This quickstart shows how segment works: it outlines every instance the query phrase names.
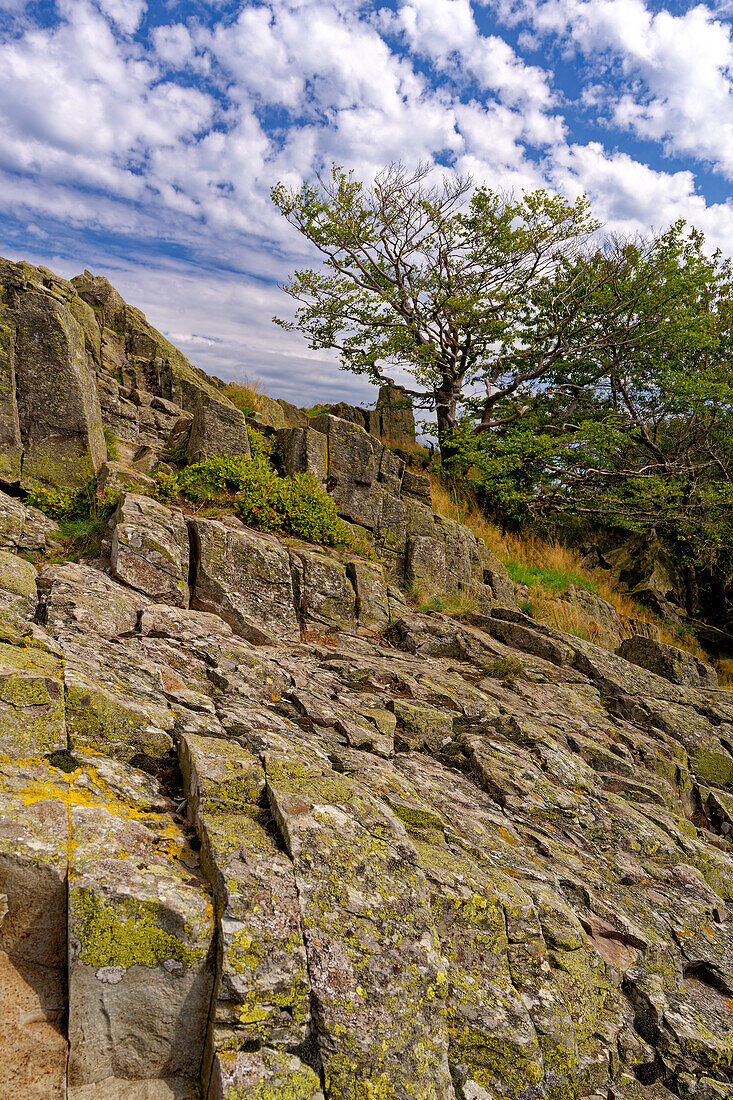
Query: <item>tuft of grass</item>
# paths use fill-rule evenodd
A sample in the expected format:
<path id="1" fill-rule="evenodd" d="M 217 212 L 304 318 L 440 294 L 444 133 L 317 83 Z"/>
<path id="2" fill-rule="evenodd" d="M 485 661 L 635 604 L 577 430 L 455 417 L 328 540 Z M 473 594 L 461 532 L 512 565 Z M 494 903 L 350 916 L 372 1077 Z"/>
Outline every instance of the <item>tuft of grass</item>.
<path id="1" fill-rule="evenodd" d="M 104 427 L 103 430 L 107 453 L 107 458 L 110 462 L 119 460 L 119 450 L 117 438 L 109 427 Z"/>
<path id="2" fill-rule="evenodd" d="M 231 382 L 224 386 L 222 391 L 229 400 L 247 416 L 252 416 L 259 410 L 258 397 L 267 395 L 264 384 L 258 377 L 250 376 L 245 373 L 241 382 Z"/>
<path id="3" fill-rule="evenodd" d="M 508 656 L 504 657 L 498 657 L 484 666 L 484 672 L 491 677 L 504 680 L 511 679 L 528 679 L 524 665 L 519 658 Z"/>
<path id="4" fill-rule="evenodd" d="M 415 607 L 421 610 L 444 613 L 458 619 L 473 614 L 477 608 L 477 598 L 469 589 L 465 588 L 453 593 L 448 593 L 442 589 L 425 581 L 414 583 L 406 588 L 406 594 L 409 602 Z"/>

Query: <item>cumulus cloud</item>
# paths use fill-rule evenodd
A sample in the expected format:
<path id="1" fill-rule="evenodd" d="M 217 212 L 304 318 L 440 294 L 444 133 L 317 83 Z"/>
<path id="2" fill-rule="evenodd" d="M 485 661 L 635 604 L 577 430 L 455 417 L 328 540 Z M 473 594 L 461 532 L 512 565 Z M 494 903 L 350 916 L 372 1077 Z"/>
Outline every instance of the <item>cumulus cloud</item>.
<path id="1" fill-rule="evenodd" d="M 619 129 L 632 131 L 640 138 L 661 143 L 666 153 L 692 157 L 710 164 L 730 178 L 733 174 L 733 40 L 730 24 L 721 20 L 719 10 L 699 4 L 679 15 L 649 7 L 640 0 L 505 0 L 501 9 L 509 23 L 527 23 L 544 39 L 556 39 L 566 51 L 584 56 L 592 73 L 605 72 L 613 76 L 613 85 L 605 84 L 607 120 Z"/>
<path id="2" fill-rule="evenodd" d="M 369 0 L 282 0 L 186 6 L 146 0 L 56 0 L 55 19 L 35 23 L 35 7 L 18 0 L 0 0 L 0 185 L 6 218 L 0 232 L 0 251 L 39 260 L 70 275 L 86 266 L 103 271 L 200 365 L 226 378 L 245 370 L 265 376 L 271 391 L 302 402 L 338 392 L 366 400 L 370 390 L 360 379 L 338 374 L 334 358 L 308 351 L 299 337 L 271 327 L 270 317 L 289 305 L 275 284 L 314 255 L 270 203 L 269 190 L 278 178 L 295 185 L 334 160 L 367 178 L 389 161 L 435 160 L 492 187 L 516 190 L 547 186 L 569 195 L 586 192 L 611 227 L 634 232 L 684 216 L 733 253 L 733 205 L 706 201 L 696 170 L 701 162 L 724 174 L 733 173 L 732 45 L 722 10 L 700 5 L 678 15 L 639 0 L 397 0 L 387 8 Z M 686 161 L 665 172 L 623 142 L 629 134 Z M 560 56 L 576 71 L 574 87 L 567 89 L 553 63 Z M 536 51 L 532 64 L 521 54 Z"/>

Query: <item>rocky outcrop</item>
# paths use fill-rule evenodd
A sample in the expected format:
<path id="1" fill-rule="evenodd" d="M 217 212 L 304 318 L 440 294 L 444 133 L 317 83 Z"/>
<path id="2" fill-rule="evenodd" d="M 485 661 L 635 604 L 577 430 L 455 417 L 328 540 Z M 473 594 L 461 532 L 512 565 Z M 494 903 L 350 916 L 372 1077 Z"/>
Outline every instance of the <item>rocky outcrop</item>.
<path id="1" fill-rule="evenodd" d="M 0 574 L 0 894 L 0 985 L 9 1037 L 0 1074 L 3 1094 L 45 1098 L 213 1098 L 340 1097 L 543 1100 L 729 1097 L 733 1092 L 733 934 L 733 695 L 703 681 L 686 685 L 544 625 L 495 597 L 473 627 L 441 615 L 407 614 L 377 564 L 250 532 L 236 521 L 191 519 L 192 551 L 178 542 L 193 609 L 133 572 L 124 584 L 103 563 L 32 566 L 15 553 L 27 519 L 19 502 Z M 139 552 L 135 524 L 151 538 L 151 569 L 172 521 L 132 494 L 117 511 L 118 542 Z M 476 546 L 440 523 L 435 538 L 454 568 L 475 570 Z"/>
<path id="2" fill-rule="evenodd" d="M 55 524 L 16 496 L 0 495 L 0 1007 L 5 1042 L 0 1095 L 45 1100 L 714 1100 L 733 1096 L 733 693 L 719 689 L 710 667 L 619 620 L 610 605 L 581 589 L 568 590 L 561 603 L 598 623 L 606 648 L 541 623 L 518 609 L 508 572 L 471 530 L 432 512 L 429 480 L 386 445 L 385 405 L 378 426 L 342 411 L 308 418 L 281 402 L 264 403 L 259 423 L 275 439 L 282 472 L 310 472 L 330 490 L 344 522 L 386 562 L 253 531 L 231 516 L 188 515 L 151 499 L 149 472 L 162 455 L 244 454 L 245 426 L 233 406 L 104 281 L 87 274 L 69 284 L 27 264 L 3 267 L 0 388 L 1 481 L 18 485 L 27 475 L 69 488 L 91 469 L 120 497 L 98 560 L 56 562 L 62 544 Z M 39 475 L 37 440 L 22 397 L 35 325 L 20 331 L 36 309 L 39 356 L 53 347 L 55 368 L 74 392 L 58 424 L 59 454 L 76 456 L 63 474 Z M 466 593 L 471 622 L 408 609 L 404 582 L 426 591 Z M 119 460 L 95 452 L 95 392 L 104 424 L 119 440 Z"/>
<path id="3" fill-rule="evenodd" d="M 159 453 L 171 444 L 186 447 L 187 435 L 194 422 L 192 450 L 196 455 L 249 452 L 244 419 L 215 385 L 147 322 L 141 311 L 127 304 L 105 278 L 87 272 L 68 282 L 44 268 L 0 260 L 0 481 L 30 489 L 35 483 L 64 488 L 84 483 L 97 473 L 108 455 L 105 431 L 120 459 L 147 472 Z"/>

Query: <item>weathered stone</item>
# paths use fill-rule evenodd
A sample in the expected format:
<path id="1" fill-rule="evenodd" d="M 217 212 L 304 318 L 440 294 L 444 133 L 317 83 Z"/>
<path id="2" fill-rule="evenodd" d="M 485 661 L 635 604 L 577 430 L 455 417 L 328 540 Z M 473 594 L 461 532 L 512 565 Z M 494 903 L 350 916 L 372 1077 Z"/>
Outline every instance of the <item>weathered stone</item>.
<path id="1" fill-rule="evenodd" d="M 436 948 L 424 877 L 415 866 L 413 850 L 399 821 L 360 790 L 358 784 L 335 772 L 272 753 L 266 760 L 268 791 L 293 862 L 301 902 L 311 984 L 328 1041 L 320 1046 L 327 1095 L 354 1096 L 357 1081 L 367 1079 L 376 1093 L 387 1090 L 397 1100 L 414 1096 L 445 1100 L 453 1096 L 447 1059 L 447 1038 L 440 990 L 446 979 Z M 348 897 L 349 917 L 345 921 L 343 907 Z"/>
<path id="2" fill-rule="evenodd" d="M 35 568 L 31 563 L 16 555 L 0 551 L 0 589 L 18 598 L 25 604 L 34 610 L 38 601 L 36 584 L 37 572 Z"/>
<path id="3" fill-rule="evenodd" d="M 209 457 L 231 457 L 250 456 L 250 446 L 244 414 L 232 405 L 220 401 L 213 401 L 204 395 L 196 407 L 188 441 L 188 460 L 195 463 Z"/>
<path id="4" fill-rule="evenodd" d="M 435 753 L 452 738 L 453 722 L 451 715 L 431 707 L 420 706 L 404 701 L 394 701 L 394 712 L 397 719 L 398 732 L 396 734 L 395 747 L 403 751 L 423 751 Z"/>
<path id="5" fill-rule="evenodd" d="M 409 468 L 404 471 L 401 487 L 401 493 L 417 498 L 422 503 L 429 507 L 432 507 L 431 485 L 429 477 Z"/>
<path id="6" fill-rule="evenodd" d="M 261 424 L 268 428 L 275 430 L 280 430 L 287 426 L 286 414 L 280 402 L 263 394 L 256 394 L 257 411 L 256 420 Z"/>
<path id="7" fill-rule="evenodd" d="M 51 301 L 44 292 L 41 273 L 29 267 L 23 271 L 20 265 L 5 265 L 0 274 L 5 284 L 3 311 L 13 332 L 12 362 L 15 379 L 15 396 L 18 430 L 11 412 L 11 452 L 16 454 L 17 430 L 22 444 L 22 485 L 27 489 L 38 483 L 62 488 L 82 484 L 92 478 L 106 455 L 101 413 L 92 366 L 87 356 L 84 329 L 62 300 Z M 8 434 L 7 413 L 4 432 Z"/>
<path id="8" fill-rule="evenodd" d="M 80 799 L 72 799 L 70 825 L 72 841 L 69 872 L 69 1085 L 74 1088 L 114 1079 L 138 1081 L 181 1077 L 195 1084 L 199 1076 L 213 979 L 208 960 L 214 933 L 212 907 L 198 869 L 198 857 L 188 845 L 182 828 L 153 815 L 142 822 L 134 805 L 109 796 L 93 781 Z"/>
<path id="9" fill-rule="evenodd" d="M 343 563 L 323 553 L 301 549 L 291 551 L 291 564 L 296 604 L 302 625 L 310 629 L 327 628 L 341 630 L 353 629 L 356 618 L 356 594 Z"/>
<path id="10" fill-rule="evenodd" d="M 702 686 L 717 687 L 718 679 L 714 669 L 692 654 L 669 645 L 636 635 L 623 641 L 617 651 L 621 657 L 651 671 L 673 683 L 695 687 Z"/>
<path id="11" fill-rule="evenodd" d="M 390 619 L 388 589 L 383 566 L 361 559 L 352 559 L 346 563 L 347 575 L 356 594 L 356 614 L 359 625 L 365 627 L 380 627 L 386 625 Z"/>
<path id="12" fill-rule="evenodd" d="M 266 779 L 260 761 L 237 743 L 186 734 L 181 743 L 181 764 L 192 813 L 202 844 L 202 862 L 214 887 L 219 915 L 222 960 L 206 1059 L 214 1068 L 213 1078 L 225 1073 L 231 1058 L 224 1052 L 251 1044 L 296 1046 L 305 1040 L 310 1014 L 310 997 L 305 949 L 300 928 L 300 911 L 293 869 L 267 830 L 262 805 Z"/>
<path id="13" fill-rule="evenodd" d="M 140 611 L 147 603 L 146 598 L 127 589 L 116 583 L 99 570 L 81 564 L 65 563 L 45 567 L 40 574 L 40 587 L 45 593 L 44 608 L 45 622 L 54 631 L 66 629 L 87 631 L 91 634 L 110 638 L 135 631 Z"/>
<path id="14" fill-rule="evenodd" d="M 376 433 L 388 447 L 410 451 L 414 450 L 416 445 L 414 416 L 411 399 L 403 387 L 389 382 L 380 388 L 376 408 L 379 420 Z"/>
<path id="15" fill-rule="evenodd" d="M 115 577 L 158 602 L 165 602 L 184 607 L 188 606 L 189 539 L 185 520 L 179 511 L 171 509 L 148 497 L 127 492 L 121 497 L 112 521 L 111 569 Z"/>
<path id="16" fill-rule="evenodd" d="M 155 486 L 155 482 L 143 472 L 132 468 L 116 461 L 107 461 L 102 464 L 97 474 L 97 486 L 100 493 L 113 494 L 127 492 L 149 495 Z"/>
<path id="17" fill-rule="evenodd" d="M 308 426 L 283 428 L 277 432 L 278 457 L 284 473 L 290 476 L 302 472 L 311 473 L 324 487 L 327 479 L 328 460 L 327 437 L 322 433 Z"/>
<path id="18" fill-rule="evenodd" d="M 405 579 L 408 584 L 429 589 L 434 588 L 436 592 L 446 590 L 446 556 L 444 540 L 434 537 L 419 535 L 409 539 L 407 547 Z"/>
<path id="19" fill-rule="evenodd" d="M 12 758 L 40 755 L 66 746 L 66 732 L 63 689 L 60 679 L 61 663 L 57 657 L 40 649 L 0 643 L 0 753 Z"/>
<path id="20" fill-rule="evenodd" d="M 66 1010 L 66 919 L 67 807 L 57 798 L 56 775 L 63 776 L 45 762 L 33 764 L 19 762 L 5 768 L 0 780 L 0 985 L 0 1031 L 3 1036 L 3 1056 L 0 1062 L 0 1092 L 3 1096 L 37 1100 L 64 1100 L 66 1093 L 67 1040 L 64 1021 Z"/>
<path id="21" fill-rule="evenodd" d="M 191 523 L 195 546 L 196 571 L 191 603 L 195 609 L 217 613 L 241 636 L 255 643 L 270 643 L 300 639 L 295 607 L 288 552 L 273 538 L 262 534 L 256 535 L 241 525 L 227 525 L 221 522 L 196 518 Z"/>

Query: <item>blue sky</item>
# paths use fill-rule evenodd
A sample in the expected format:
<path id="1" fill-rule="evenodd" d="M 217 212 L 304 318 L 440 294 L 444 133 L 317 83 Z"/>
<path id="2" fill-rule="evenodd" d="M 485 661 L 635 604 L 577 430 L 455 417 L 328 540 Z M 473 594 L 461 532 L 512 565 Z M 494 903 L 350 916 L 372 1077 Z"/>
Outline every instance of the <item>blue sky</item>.
<path id="1" fill-rule="evenodd" d="M 0 0 L 0 254 L 40 262 L 67 276 L 86 268 L 105 274 L 199 365 L 224 377 L 261 376 L 269 392 L 302 403 L 329 398 L 369 399 L 368 387 L 269 322 L 274 313 L 287 313 L 288 301 L 275 284 L 312 257 L 268 200 L 274 181 L 298 182 L 334 160 L 367 178 L 390 161 L 430 160 L 500 189 L 548 187 L 572 197 L 587 192 L 597 215 L 613 230 L 638 233 L 683 217 L 704 231 L 710 243 L 733 255 L 733 43 L 730 0 L 715 5 L 615 0 L 334 0 L 269 0 L 259 3 L 122 0 Z"/>

